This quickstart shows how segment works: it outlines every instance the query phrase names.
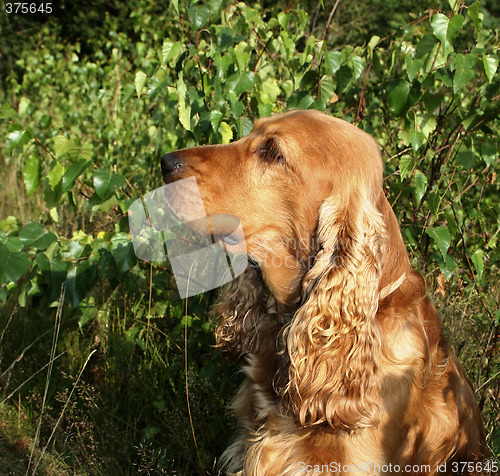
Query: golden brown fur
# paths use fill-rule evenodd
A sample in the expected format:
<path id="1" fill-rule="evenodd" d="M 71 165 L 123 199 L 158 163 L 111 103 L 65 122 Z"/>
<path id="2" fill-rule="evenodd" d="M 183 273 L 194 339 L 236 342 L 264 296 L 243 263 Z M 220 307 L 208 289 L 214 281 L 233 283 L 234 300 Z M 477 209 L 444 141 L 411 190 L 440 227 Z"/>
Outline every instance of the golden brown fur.
<path id="1" fill-rule="evenodd" d="M 395 464 L 406 474 L 461 474 L 453 471 L 452 462 L 483 462 L 487 457 L 483 428 L 474 393 L 460 365 L 442 337 L 438 315 L 426 295 L 422 277 L 412 269 L 395 216 L 382 190 L 382 161 L 375 141 L 368 135 L 344 121 L 313 111 L 295 111 L 257 121 L 251 134 L 232 144 L 183 150 L 164 157 L 162 166 L 166 183 L 195 175 L 207 214 L 231 214 L 241 219 L 248 254 L 254 263 L 226 289 L 217 310 L 220 320 L 216 340 L 221 349 L 242 362 L 246 379 L 232 406 L 241 424 L 241 434 L 223 455 L 227 472 L 250 476 L 355 473 L 376 474 L 396 474 Z M 405 470 L 405 465 L 422 465 L 422 469 Z"/>

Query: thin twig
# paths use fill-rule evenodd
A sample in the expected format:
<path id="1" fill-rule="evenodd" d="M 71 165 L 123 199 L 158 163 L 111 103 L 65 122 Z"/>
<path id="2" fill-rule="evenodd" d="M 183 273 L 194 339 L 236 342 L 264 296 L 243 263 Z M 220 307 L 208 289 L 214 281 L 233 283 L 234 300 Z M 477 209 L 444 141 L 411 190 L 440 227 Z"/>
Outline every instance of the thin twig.
<path id="1" fill-rule="evenodd" d="M 189 421 L 198 461 L 201 470 L 203 475 L 205 475 L 204 469 L 199 452 L 198 446 L 193 423 L 190 405 L 189 396 L 188 369 L 188 349 L 187 345 L 188 339 L 187 340 L 188 330 L 187 320 L 188 312 L 188 295 L 190 278 L 192 270 L 194 263 L 191 266 L 188 276 L 186 292 L 185 305 L 185 314 L 184 337 L 184 341 L 185 385 L 186 398 Z"/>
<path id="2" fill-rule="evenodd" d="M 57 346 L 62 314 L 62 310 L 64 302 L 65 290 L 65 286 L 62 284 L 59 300 L 59 304 L 56 312 L 54 330 L 52 343 L 45 387 L 39 419 L 34 439 L 33 441 L 26 474 L 28 476 L 36 446 L 37 446 L 40 434 L 44 410 L 46 404 L 49 386 L 52 373 L 53 363 L 55 360 L 55 354 Z M 36 474 L 34 470 L 32 474 Z"/>
<path id="3" fill-rule="evenodd" d="M 62 419 L 66 409 L 77 386 L 85 369 L 93 354 L 97 352 L 97 349 L 94 349 L 88 356 L 74 384 L 71 391 L 58 419 L 55 424 L 50 436 L 48 439 L 46 444 L 41 452 L 40 456 L 34 469 L 33 470 L 33 475 L 35 475 L 38 467 L 53 437 L 58 426 Z"/>

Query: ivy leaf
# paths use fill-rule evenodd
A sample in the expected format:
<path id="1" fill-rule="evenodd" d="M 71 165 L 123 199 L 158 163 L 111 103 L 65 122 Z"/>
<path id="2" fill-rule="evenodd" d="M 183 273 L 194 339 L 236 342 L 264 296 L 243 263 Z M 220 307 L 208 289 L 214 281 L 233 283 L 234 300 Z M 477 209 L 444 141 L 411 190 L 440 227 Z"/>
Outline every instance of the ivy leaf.
<path id="1" fill-rule="evenodd" d="M 431 237 L 438 247 L 442 255 L 444 260 L 446 260 L 446 256 L 450 245 L 451 239 L 448 229 L 444 226 L 433 228 L 427 228 L 426 233 Z"/>

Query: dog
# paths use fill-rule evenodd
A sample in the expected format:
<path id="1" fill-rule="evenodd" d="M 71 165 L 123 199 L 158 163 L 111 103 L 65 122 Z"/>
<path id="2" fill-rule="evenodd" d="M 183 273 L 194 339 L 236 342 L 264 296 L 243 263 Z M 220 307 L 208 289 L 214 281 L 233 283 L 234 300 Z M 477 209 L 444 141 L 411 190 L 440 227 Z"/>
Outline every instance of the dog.
<path id="1" fill-rule="evenodd" d="M 163 179 L 168 184 L 194 175 L 208 216 L 229 215 L 240 219 L 250 266 L 225 289 L 216 311 L 219 319 L 216 335 L 217 345 L 224 353 L 242 363 L 245 380 L 232 405 L 242 431 L 223 456 L 224 469 L 230 474 L 256 476 L 346 474 L 486 474 L 488 453 L 481 416 L 471 385 L 443 336 L 437 311 L 427 296 L 422 276 L 412 268 L 395 215 L 382 189 L 383 167 L 379 148 L 371 136 L 347 122 L 314 110 L 288 112 L 256 121 L 251 133 L 234 143 L 191 148 L 166 154 L 161 161 Z M 238 251 L 238 243 L 227 242 L 228 251 Z M 175 200 L 183 202 L 182 193 Z"/>

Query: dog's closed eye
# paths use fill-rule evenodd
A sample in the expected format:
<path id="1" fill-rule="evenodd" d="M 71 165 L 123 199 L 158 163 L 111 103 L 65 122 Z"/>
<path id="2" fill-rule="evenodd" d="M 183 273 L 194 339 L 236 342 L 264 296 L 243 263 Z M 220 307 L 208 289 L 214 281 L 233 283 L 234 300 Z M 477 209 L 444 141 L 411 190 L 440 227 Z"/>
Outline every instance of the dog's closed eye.
<path id="1" fill-rule="evenodd" d="M 263 144 L 259 146 L 256 150 L 256 152 L 260 159 L 268 163 L 278 163 L 285 164 L 286 162 L 285 158 L 278 144 L 274 138 L 270 138 Z"/>

